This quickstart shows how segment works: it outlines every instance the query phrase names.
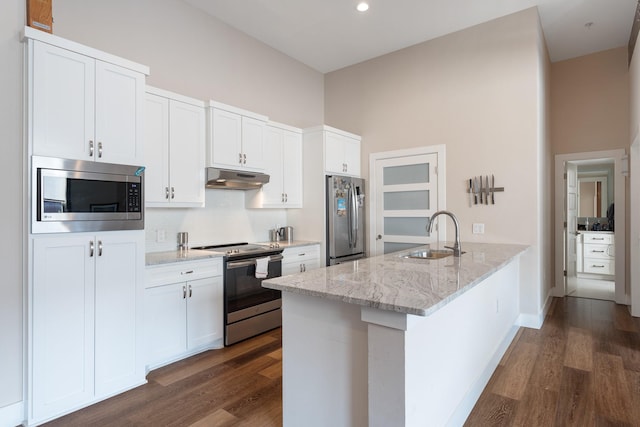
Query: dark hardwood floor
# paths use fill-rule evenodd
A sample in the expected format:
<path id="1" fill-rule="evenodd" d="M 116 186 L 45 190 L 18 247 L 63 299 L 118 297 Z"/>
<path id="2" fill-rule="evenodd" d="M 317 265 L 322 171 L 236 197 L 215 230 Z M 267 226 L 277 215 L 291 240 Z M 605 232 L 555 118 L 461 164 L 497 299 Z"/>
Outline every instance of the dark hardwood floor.
<path id="1" fill-rule="evenodd" d="M 541 330 L 521 328 L 500 363 L 465 424 L 472 426 L 640 426 L 640 320 L 630 316 L 627 308 L 608 301 L 576 298 L 555 298 Z M 207 352 L 153 371 L 148 376 L 148 384 L 53 421 L 49 426 L 282 426 L 282 359 L 280 330 L 276 330 L 231 347 Z"/>
<path id="2" fill-rule="evenodd" d="M 504 356 L 466 422 L 465 426 L 640 426 L 640 320 L 630 316 L 628 308 L 609 301 L 568 297 L 554 299 L 541 330 L 521 328 Z"/>
<path id="3" fill-rule="evenodd" d="M 120 426 L 191 426 L 195 427 L 224 426 L 282 426 L 282 373 L 281 330 L 277 329 L 233 346 L 203 353 L 150 372 L 147 384 L 45 424 L 47 426 L 81 427 Z"/>

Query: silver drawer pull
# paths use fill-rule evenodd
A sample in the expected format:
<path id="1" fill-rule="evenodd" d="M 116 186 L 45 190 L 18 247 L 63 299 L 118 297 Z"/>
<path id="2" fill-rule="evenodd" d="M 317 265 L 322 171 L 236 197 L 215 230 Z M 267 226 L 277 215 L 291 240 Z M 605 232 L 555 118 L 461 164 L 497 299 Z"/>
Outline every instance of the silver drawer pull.
<path id="1" fill-rule="evenodd" d="M 593 268 L 605 268 L 605 266 L 603 265 L 592 265 Z"/>
<path id="2" fill-rule="evenodd" d="M 601 238 L 592 237 L 591 240 L 604 240 L 604 238 L 600 237 Z"/>
<path id="3" fill-rule="evenodd" d="M 181 275 L 191 274 L 195 272 L 192 270 L 188 270 L 190 271 L 181 272 Z"/>
<path id="4" fill-rule="evenodd" d="M 193 297 L 192 296 L 192 285 L 189 285 L 189 298 Z"/>
<path id="5" fill-rule="evenodd" d="M 593 253 L 604 253 L 604 251 L 602 250 L 592 250 Z"/>
<path id="6" fill-rule="evenodd" d="M 304 256 L 307 254 L 305 253 L 301 253 L 297 256 Z"/>

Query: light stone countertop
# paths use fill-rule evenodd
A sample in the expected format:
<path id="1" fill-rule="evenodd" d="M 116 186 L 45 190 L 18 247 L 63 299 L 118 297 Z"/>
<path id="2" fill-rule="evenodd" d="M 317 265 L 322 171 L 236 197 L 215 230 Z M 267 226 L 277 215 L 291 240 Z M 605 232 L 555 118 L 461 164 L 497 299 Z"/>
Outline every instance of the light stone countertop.
<path id="1" fill-rule="evenodd" d="M 145 262 L 146 266 L 150 266 L 170 263 L 200 260 L 210 258 L 223 257 L 224 253 L 202 250 L 196 250 L 192 249 L 184 250 L 177 250 L 158 252 L 150 252 L 145 254 Z"/>
<path id="2" fill-rule="evenodd" d="M 263 286 L 269 288 L 403 313 L 426 316 L 436 311 L 497 271 L 528 249 L 528 246 L 511 244 L 489 244 L 464 242 L 460 245 L 465 253 L 459 259 L 451 256 L 435 260 L 412 259 L 401 257 L 417 249 L 407 250 L 313 270 L 298 274 L 265 280 Z"/>
<path id="3" fill-rule="evenodd" d="M 320 244 L 320 242 L 314 241 L 310 241 L 294 240 L 290 243 L 281 241 L 277 242 L 269 242 L 271 241 L 263 242 L 258 242 L 255 244 L 265 245 L 278 244 L 280 248 L 286 249 L 287 248 L 299 247 L 311 245 Z"/>

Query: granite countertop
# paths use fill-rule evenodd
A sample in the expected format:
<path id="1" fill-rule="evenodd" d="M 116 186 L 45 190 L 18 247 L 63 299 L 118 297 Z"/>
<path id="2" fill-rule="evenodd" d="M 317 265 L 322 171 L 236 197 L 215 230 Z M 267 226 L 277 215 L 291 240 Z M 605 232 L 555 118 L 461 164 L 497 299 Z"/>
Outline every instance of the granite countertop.
<path id="1" fill-rule="evenodd" d="M 146 266 L 150 266 L 170 263 L 200 260 L 210 258 L 223 257 L 223 253 L 211 251 L 190 249 L 186 250 L 177 250 L 158 252 L 152 252 L 146 253 L 145 260 Z"/>
<path id="2" fill-rule="evenodd" d="M 452 256 L 435 260 L 412 259 L 401 257 L 417 249 L 402 251 L 313 270 L 299 274 L 270 279 L 263 281 L 264 287 L 398 312 L 422 316 L 426 316 L 434 312 L 488 277 L 529 248 L 525 245 L 469 243 L 462 242 L 461 246 L 465 252 L 459 259 Z"/>

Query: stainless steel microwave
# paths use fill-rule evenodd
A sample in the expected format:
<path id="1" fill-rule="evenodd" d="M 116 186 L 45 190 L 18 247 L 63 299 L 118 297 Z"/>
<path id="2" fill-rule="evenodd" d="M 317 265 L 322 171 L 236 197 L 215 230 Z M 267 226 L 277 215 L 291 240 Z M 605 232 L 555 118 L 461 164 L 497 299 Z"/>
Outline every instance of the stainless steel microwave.
<path id="1" fill-rule="evenodd" d="M 144 167 L 86 161 L 32 156 L 31 233 L 85 232 L 92 231 L 135 230 L 144 228 Z"/>

